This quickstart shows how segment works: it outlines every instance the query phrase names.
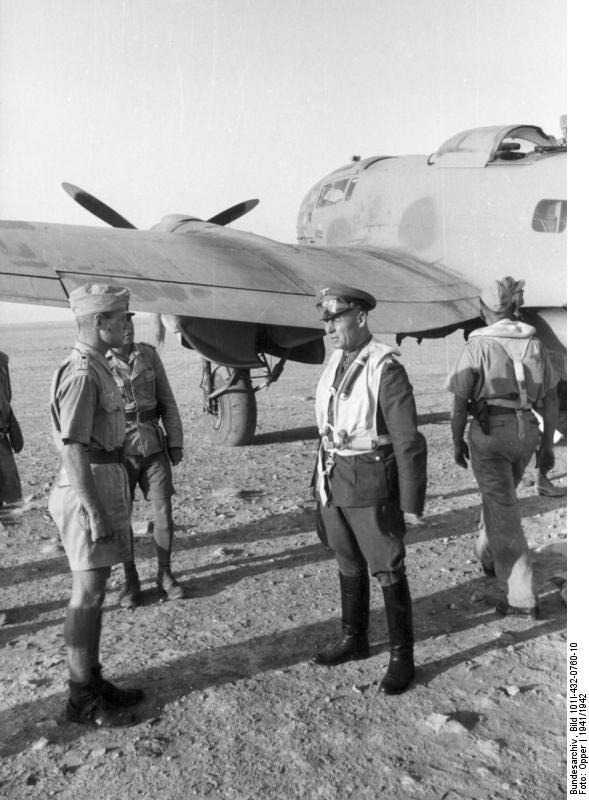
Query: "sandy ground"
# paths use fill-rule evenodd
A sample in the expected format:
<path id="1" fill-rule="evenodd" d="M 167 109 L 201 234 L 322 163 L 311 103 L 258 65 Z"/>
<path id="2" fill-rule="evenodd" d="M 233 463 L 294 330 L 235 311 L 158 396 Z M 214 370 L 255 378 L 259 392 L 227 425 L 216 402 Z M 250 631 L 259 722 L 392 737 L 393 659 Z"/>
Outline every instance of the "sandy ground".
<path id="1" fill-rule="evenodd" d="M 327 669 L 308 664 L 313 651 L 339 631 L 338 583 L 334 561 L 316 537 L 308 486 L 314 451 L 313 394 L 320 368 L 289 364 L 279 384 L 259 394 L 259 426 L 254 444 L 243 448 L 212 448 L 199 409 L 199 374 L 194 355 L 169 340 L 162 354 L 186 424 L 186 458 L 175 471 L 177 535 L 174 568 L 188 595 L 184 601 L 160 603 L 156 597 L 154 547 L 148 535 L 137 536 L 137 561 L 145 592 L 143 606 L 130 612 L 116 606 L 122 572 L 115 570 L 107 596 L 102 653 L 106 676 L 124 685 L 141 685 L 148 695 L 134 728 L 94 732 L 62 720 L 67 678 L 62 629 L 70 585 L 68 566 L 45 506 L 57 460 L 48 425 L 48 397 L 51 373 L 72 346 L 74 325 L 0 327 L 0 348 L 10 355 L 15 407 L 27 441 L 18 461 L 27 503 L 16 513 L 0 514 L 0 609 L 5 615 L 0 631 L 0 795 L 6 798 L 209 799 L 340 798 L 448 800 L 552 800 L 566 793 L 565 685 L 566 607 L 550 578 L 565 568 L 566 498 L 536 498 L 527 479 L 520 491 L 524 527 L 534 555 L 541 601 L 541 620 L 499 619 L 492 607 L 502 594 L 494 581 L 483 576 L 472 554 L 480 505 L 472 474 L 452 465 L 444 376 L 462 344 L 459 336 L 427 343 L 403 342 L 403 360 L 413 381 L 421 424 L 429 446 L 429 492 L 424 525 L 408 530 L 408 572 L 414 601 L 417 676 L 409 691 L 394 699 L 376 692 L 387 665 L 385 624 L 379 587 L 372 582 L 371 659 Z M 566 446 L 556 448 L 555 482 L 566 483 Z M 135 504 L 136 529 L 143 530 L 150 511 L 144 501 Z"/>

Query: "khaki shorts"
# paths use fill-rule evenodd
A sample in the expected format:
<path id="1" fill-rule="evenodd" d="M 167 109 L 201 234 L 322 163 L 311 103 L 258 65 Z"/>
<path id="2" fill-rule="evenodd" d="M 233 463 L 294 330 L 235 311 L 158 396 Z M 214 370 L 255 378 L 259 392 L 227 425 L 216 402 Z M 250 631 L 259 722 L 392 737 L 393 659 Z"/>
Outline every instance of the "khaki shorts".
<path id="1" fill-rule="evenodd" d="M 63 467 L 60 468 L 49 496 L 49 511 L 60 532 L 61 539 L 72 571 L 79 571 L 111 566 L 118 563 L 132 560 L 132 545 L 130 520 L 131 506 L 127 475 L 122 464 L 92 464 L 91 468 L 99 495 L 103 500 L 114 534 L 111 540 L 92 543 L 87 513 L 76 492 L 71 485 Z"/>

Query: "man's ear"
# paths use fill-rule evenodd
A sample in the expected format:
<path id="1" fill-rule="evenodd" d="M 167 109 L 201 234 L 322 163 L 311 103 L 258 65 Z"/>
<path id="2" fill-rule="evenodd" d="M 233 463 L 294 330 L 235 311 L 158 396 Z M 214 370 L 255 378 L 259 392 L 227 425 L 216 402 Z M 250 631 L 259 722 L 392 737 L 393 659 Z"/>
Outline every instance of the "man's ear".
<path id="1" fill-rule="evenodd" d="M 99 313 L 94 314 L 94 323 L 93 328 L 97 331 L 101 330 L 104 326 L 104 318 L 103 314 L 99 312 Z"/>
<path id="2" fill-rule="evenodd" d="M 362 310 L 359 310 L 357 318 L 359 328 L 360 327 L 365 327 L 367 324 L 367 315 L 366 311 Z"/>

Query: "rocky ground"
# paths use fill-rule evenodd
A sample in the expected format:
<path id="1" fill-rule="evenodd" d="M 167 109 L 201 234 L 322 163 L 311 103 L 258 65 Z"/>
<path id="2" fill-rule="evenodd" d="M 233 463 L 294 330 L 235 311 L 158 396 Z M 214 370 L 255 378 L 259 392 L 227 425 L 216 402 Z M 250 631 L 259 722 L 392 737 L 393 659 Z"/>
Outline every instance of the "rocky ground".
<path id="1" fill-rule="evenodd" d="M 472 553 L 480 507 L 472 474 L 452 465 L 444 376 L 462 345 L 459 336 L 427 343 L 403 342 L 403 359 L 414 384 L 422 430 L 429 444 L 429 494 L 423 526 L 411 526 L 407 537 L 409 578 L 414 600 L 418 673 L 410 691 L 393 699 L 376 692 L 387 663 L 385 623 L 378 584 L 372 584 L 371 659 L 328 669 L 312 666 L 308 659 L 319 645 L 339 634 L 338 578 L 332 558 L 316 537 L 308 484 L 315 446 L 312 397 L 320 368 L 289 364 L 279 384 L 259 394 L 259 426 L 254 444 L 239 449 L 212 448 L 199 409 L 198 373 L 194 355 L 169 340 L 162 352 L 186 427 L 186 458 L 175 471 L 177 536 L 173 568 L 186 589 L 186 600 L 161 603 L 156 596 L 153 545 L 145 531 L 150 509 L 143 501 L 136 503 L 137 556 L 145 603 L 133 612 L 117 607 L 121 570 L 115 570 L 107 596 L 102 652 L 105 674 L 123 685 L 141 685 L 148 694 L 133 728 L 94 732 L 64 721 L 66 669 L 62 629 L 70 585 L 68 566 L 45 505 L 57 461 L 48 426 L 48 394 L 52 371 L 67 353 L 74 337 L 73 325 L 0 327 L 0 348 L 10 354 L 15 408 L 27 441 L 18 461 L 26 500 L 21 508 L 0 514 L 0 612 L 0 796 L 7 798 L 98 798 L 105 800 L 208 798 L 212 800 L 381 798 L 405 800 L 552 800 L 566 793 L 565 684 L 566 608 L 551 578 L 565 570 L 566 498 L 536 497 L 528 479 L 520 490 L 524 528 L 533 549 L 541 599 L 541 617 L 537 622 L 497 617 L 492 607 L 501 595 L 497 584 L 480 573 Z M 556 448 L 555 482 L 566 483 L 566 445 Z"/>

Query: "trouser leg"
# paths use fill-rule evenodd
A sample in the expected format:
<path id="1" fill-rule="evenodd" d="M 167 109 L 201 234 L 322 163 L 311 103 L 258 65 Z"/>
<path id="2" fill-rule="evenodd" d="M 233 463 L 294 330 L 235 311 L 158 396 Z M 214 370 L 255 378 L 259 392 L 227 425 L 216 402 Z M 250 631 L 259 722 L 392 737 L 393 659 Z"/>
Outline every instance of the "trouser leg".
<path id="1" fill-rule="evenodd" d="M 486 436 L 477 425 L 471 426 L 470 436 L 472 467 L 482 495 L 485 543 L 491 553 L 493 565 L 498 579 L 507 585 L 507 598 L 510 605 L 518 607 L 532 607 L 536 605 L 531 558 L 521 524 L 521 518 L 516 492 L 516 487 L 534 450 L 535 440 L 531 434 L 523 444 L 518 439 L 514 421 L 494 429 Z"/>

